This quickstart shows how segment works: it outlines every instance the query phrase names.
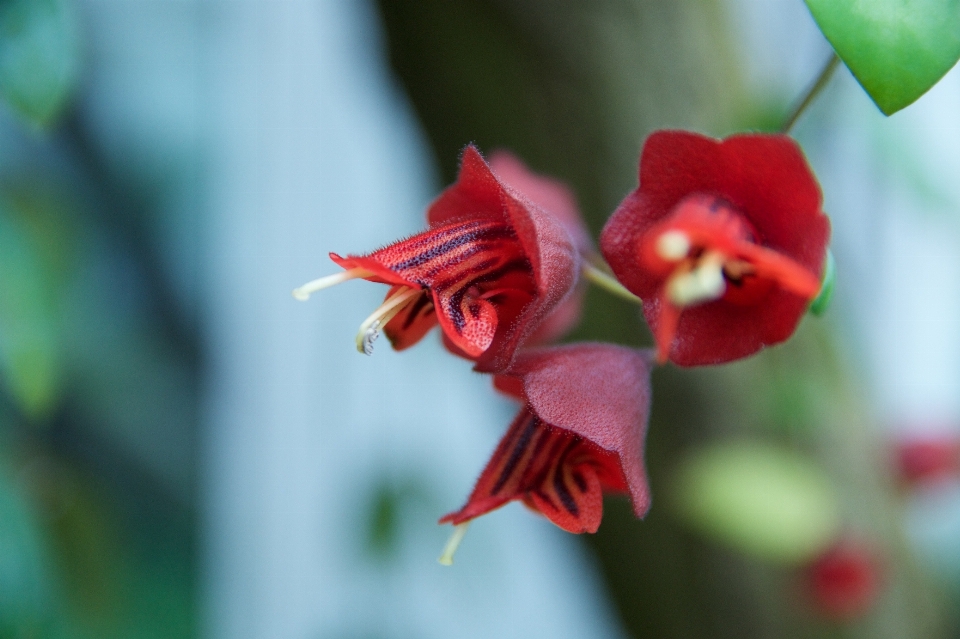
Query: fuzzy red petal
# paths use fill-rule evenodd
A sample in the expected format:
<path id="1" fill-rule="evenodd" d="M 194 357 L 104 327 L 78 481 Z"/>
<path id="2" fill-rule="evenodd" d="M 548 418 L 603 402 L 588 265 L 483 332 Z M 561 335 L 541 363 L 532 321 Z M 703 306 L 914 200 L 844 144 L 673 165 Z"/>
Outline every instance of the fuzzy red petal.
<path id="1" fill-rule="evenodd" d="M 507 222 L 516 234 L 532 267 L 536 283 L 534 299 L 522 307 L 516 315 L 501 321 L 490 347 L 476 359 L 476 370 L 484 372 L 501 371 L 510 364 L 517 349 L 530 338 L 542 322 L 572 291 L 577 281 L 580 268 L 580 256 L 569 233 L 558 218 L 544 211 L 503 184 L 491 170 L 476 148 L 471 145 L 464 150 L 457 182 L 442 193 L 428 210 L 428 220 L 431 227 L 468 219 L 485 219 Z"/>
<path id="2" fill-rule="evenodd" d="M 592 240 L 572 192 L 564 182 L 532 172 L 520 159 L 508 151 L 500 149 L 490 156 L 489 164 L 491 169 L 519 201 L 526 200 L 555 217 L 563 224 L 581 255 L 594 251 Z M 581 283 L 543 322 L 528 342 L 532 344 L 548 343 L 561 338 L 575 328 L 580 321 L 587 286 Z"/>
<path id="3" fill-rule="evenodd" d="M 541 323 L 531 336 L 527 343 L 532 346 L 552 343 L 562 338 L 568 334 L 580 324 L 584 302 L 587 290 L 587 285 L 585 281 L 581 281 L 574 289 Z"/>
<path id="4" fill-rule="evenodd" d="M 604 490 L 623 491 L 625 487 L 617 456 L 569 431 L 546 424 L 525 406 L 513 422 L 481 474 L 466 504 L 460 510 L 443 517 L 439 522 L 459 524 L 487 513 L 513 500 L 522 500 L 566 531 L 575 533 L 596 532 L 602 516 L 602 494 Z"/>
<path id="5" fill-rule="evenodd" d="M 620 282 L 644 300 L 644 314 L 653 331 L 657 335 L 663 309 L 658 291 L 664 283 L 663 273 L 641 267 L 637 243 L 652 226 L 666 218 L 686 196 L 700 193 L 722 198 L 740 211 L 758 233 L 757 244 L 777 251 L 819 278 L 822 272 L 830 230 L 828 218 L 821 212 L 821 191 L 797 144 L 787 136 L 754 134 L 733 136 L 722 141 L 683 131 L 663 131 L 652 134 L 644 145 L 640 163 L 640 186 L 622 202 L 601 233 L 601 251 Z M 809 300 L 775 287 L 758 304 L 742 305 L 722 299 L 683 309 L 669 359 L 682 366 L 720 363 L 741 358 L 790 337 L 806 310 Z"/>
<path id="6" fill-rule="evenodd" d="M 428 292 L 424 291 L 416 300 L 406 306 L 383 327 L 383 332 L 390 341 L 393 348 L 399 351 L 411 347 L 420 341 L 438 322 L 432 297 Z M 384 299 L 386 300 L 399 291 L 400 286 L 393 286 Z"/>
<path id="7" fill-rule="evenodd" d="M 522 379 L 527 402 L 533 411 L 549 424 L 569 431 L 618 456 L 624 478 L 637 516 L 643 517 L 649 508 L 650 497 L 643 457 L 643 452 L 651 398 L 650 375 L 652 353 L 609 344 L 579 343 L 551 348 L 532 349 L 521 354 L 507 374 Z"/>
<path id="8" fill-rule="evenodd" d="M 442 518 L 441 522 L 459 523 L 477 517 L 514 499 L 520 499 L 569 532 L 595 532 L 602 513 L 601 492 L 628 492 L 638 518 L 645 515 L 651 502 L 643 459 L 643 449 L 649 410 L 651 353 L 607 344 L 577 344 L 565 346 L 522 351 L 509 370 L 493 379 L 496 387 L 503 392 L 525 400 L 525 406 L 499 444 L 463 508 Z"/>
<path id="9" fill-rule="evenodd" d="M 489 164 L 491 169 L 518 200 L 526 200 L 558 218 L 567 230 L 580 252 L 591 251 L 593 245 L 589 233 L 572 192 L 563 182 L 533 172 L 519 159 L 507 150 L 496 150 L 490 157 Z"/>

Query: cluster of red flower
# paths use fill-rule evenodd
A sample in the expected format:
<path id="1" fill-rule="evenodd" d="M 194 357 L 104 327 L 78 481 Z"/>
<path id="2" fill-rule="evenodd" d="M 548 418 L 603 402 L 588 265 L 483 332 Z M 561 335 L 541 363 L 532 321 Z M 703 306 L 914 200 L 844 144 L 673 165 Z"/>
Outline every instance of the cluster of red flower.
<path id="1" fill-rule="evenodd" d="M 384 302 L 359 328 L 357 347 L 368 354 L 381 328 L 397 350 L 412 346 L 438 323 L 448 350 L 475 362 L 475 370 L 493 374 L 494 387 L 524 404 L 489 461 L 464 507 L 440 520 L 460 525 L 513 500 L 520 500 L 565 530 L 576 533 L 596 531 L 601 521 L 603 491 L 628 493 L 638 518 L 645 514 L 651 502 L 642 456 L 650 399 L 649 371 L 654 360 L 685 366 L 716 364 L 742 358 L 788 338 L 820 289 L 830 231 L 819 188 L 797 144 L 784 135 L 736 135 L 721 142 L 685 131 L 660 131 L 648 137 L 640 161 L 639 187 L 624 200 L 602 231 L 599 248 L 617 281 L 642 300 L 644 314 L 656 338 L 656 353 L 600 343 L 541 346 L 561 336 L 578 321 L 582 296 L 577 284 L 582 270 L 602 270 L 570 193 L 563 184 L 535 175 L 509 154 L 497 154 L 488 164 L 473 145 L 464 151 L 458 180 L 428 208 L 428 230 L 363 256 L 330 256 L 345 271 L 307 284 L 293 292 L 297 298 L 355 277 L 391 286 Z"/>

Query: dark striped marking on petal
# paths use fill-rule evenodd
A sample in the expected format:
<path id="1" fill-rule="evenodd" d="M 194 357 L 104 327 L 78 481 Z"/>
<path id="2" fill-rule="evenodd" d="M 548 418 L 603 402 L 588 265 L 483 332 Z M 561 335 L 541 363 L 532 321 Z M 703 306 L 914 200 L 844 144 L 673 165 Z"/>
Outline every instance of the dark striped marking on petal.
<path id="1" fill-rule="evenodd" d="M 461 523 L 490 511 L 511 500 L 521 499 L 565 530 L 578 533 L 597 531 L 602 513 L 602 491 L 598 454 L 602 454 L 597 447 L 568 431 L 548 425 L 525 407 L 510 426 L 480 477 L 467 503 L 460 511 L 447 515 L 440 522 Z"/>
<path id="2" fill-rule="evenodd" d="M 438 320 L 452 342 L 471 357 L 479 356 L 489 348 L 502 321 L 512 321 L 513 317 L 501 318 L 498 312 L 497 297 L 491 291 L 518 291 L 529 301 L 536 297 L 536 285 L 531 265 L 514 230 L 504 221 L 472 220 L 432 229 L 374 252 L 369 256 L 404 279 L 431 291 Z M 422 307 L 399 314 L 412 325 L 417 321 Z M 403 330 L 395 320 L 392 328 Z"/>

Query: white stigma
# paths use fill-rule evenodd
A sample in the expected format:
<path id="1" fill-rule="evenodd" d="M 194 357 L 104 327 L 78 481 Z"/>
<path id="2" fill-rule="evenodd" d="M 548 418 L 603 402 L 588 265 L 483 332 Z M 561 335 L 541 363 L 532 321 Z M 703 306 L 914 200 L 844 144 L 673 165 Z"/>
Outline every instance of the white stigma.
<path id="1" fill-rule="evenodd" d="M 671 302 L 681 308 L 720 298 L 725 292 L 726 285 L 722 270 L 724 261 L 723 255 L 716 252 L 711 252 L 704 255 L 691 270 L 672 276 L 667 282 L 667 295 Z"/>
<path id="2" fill-rule="evenodd" d="M 691 247 L 691 243 L 688 235 L 680 231 L 674 230 L 663 232 L 657 239 L 655 248 L 658 255 L 665 260 L 670 261 L 678 261 L 687 257 Z"/>
<path id="3" fill-rule="evenodd" d="M 373 351 L 373 343 L 379 335 L 380 328 L 385 325 L 406 306 L 424 291 L 407 287 L 402 287 L 385 300 L 383 304 L 379 307 L 361 324 L 356 337 L 357 351 L 370 356 Z"/>
<path id="4" fill-rule="evenodd" d="M 438 560 L 441 565 L 450 566 L 453 564 L 453 558 L 455 553 L 463 539 L 467 531 L 469 525 L 469 521 L 464 523 L 456 525 L 444 548 L 442 553 Z"/>
<path id="5" fill-rule="evenodd" d="M 358 267 L 335 274 L 316 279 L 305 284 L 293 290 L 292 293 L 293 297 L 300 301 L 307 301 L 312 293 L 353 279 L 369 277 L 375 273 L 362 268 Z"/>

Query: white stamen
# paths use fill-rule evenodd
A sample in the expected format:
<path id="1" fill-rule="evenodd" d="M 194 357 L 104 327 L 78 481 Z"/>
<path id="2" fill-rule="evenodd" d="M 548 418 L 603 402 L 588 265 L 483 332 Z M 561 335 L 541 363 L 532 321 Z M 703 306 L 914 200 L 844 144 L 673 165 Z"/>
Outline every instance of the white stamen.
<path id="1" fill-rule="evenodd" d="M 657 239 L 656 244 L 656 251 L 661 258 L 670 261 L 678 261 L 686 257 L 689 253 L 691 246 L 690 238 L 685 233 L 675 230 L 663 232 Z"/>
<path id="2" fill-rule="evenodd" d="M 456 525 L 438 560 L 441 565 L 450 566 L 453 564 L 453 558 L 455 553 L 463 539 L 467 531 L 469 525 L 469 521 L 464 523 Z"/>
<path id="3" fill-rule="evenodd" d="M 667 295 L 671 302 L 681 308 L 720 298 L 725 291 L 726 285 L 722 270 L 724 259 L 722 254 L 715 252 L 709 252 L 700 259 L 692 270 L 674 275 L 667 281 Z"/>
<path id="4" fill-rule="evenodd" d="M 304 301 L 308 300 L 311 294 L 318 291 L 341 283 L 353 279 L 369 277 L 375 273 L 362 268 L 358 267 L 335 274 L 319 278 L 309 282 L 293 290 L 292 293 L 293 297 L 300 301 Z"/>
<path id="5" fill-rule="evenodd" d="M 373 351 L 373 343 L 379 335 L 380 328 L 385 325 L 418 295 L 424 292 L 420 289 L 415 289 L 407 287 L 402 287 L 390 297 L 379 307 L 361 324 L 356 337 L 356 343 L 358 351 L 369 356 Z"/>

